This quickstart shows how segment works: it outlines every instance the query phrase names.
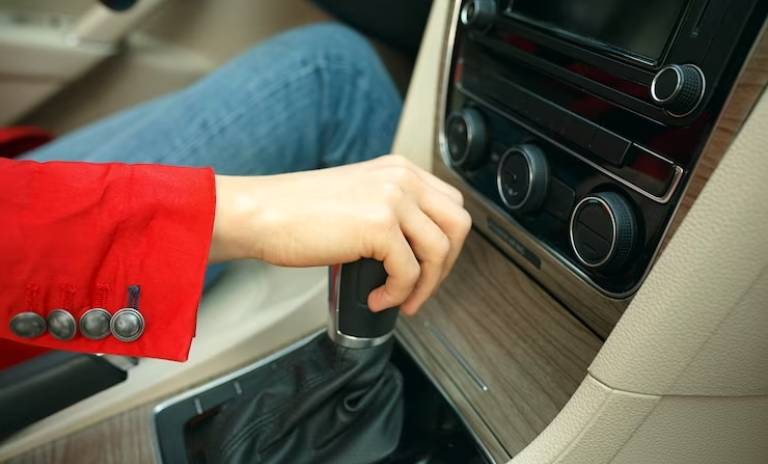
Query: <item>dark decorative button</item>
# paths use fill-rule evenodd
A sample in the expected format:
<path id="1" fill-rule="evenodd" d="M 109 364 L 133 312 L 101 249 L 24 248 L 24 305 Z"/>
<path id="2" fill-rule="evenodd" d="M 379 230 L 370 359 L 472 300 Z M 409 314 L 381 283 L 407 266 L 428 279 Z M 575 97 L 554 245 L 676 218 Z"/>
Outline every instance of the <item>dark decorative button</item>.
<path id="1" fill-rule="evenodd" d="M 92 340 L 98 340 L 103 338 L 110 334 L 110 322 L 112 316 L 110 312 L 102 308 L 92 308 L 81 315 L 79 324 L 81 334 L 85 337 Z"/>
<path id="2" fill-rule="evenodd" d="M 47 319 L 48 331 L 56 339 L 65 341 L 70 340 L 75 337 L 77 330 L 77 324 L 75 319 L 71 313 L 63 309 L 55 309 L 49 313 Z"/>
<path id="3" fill-rule="evenodd" d="M 512 146 L 502 157 L 497 168 L 497 189 L 504 205 L 510 210 L 521 213 L 533 211 L 541 207 L 548 193 L 549 177 L 549 170 L 546 156 L 538 146 L 530 144 Z"/>
<path id="4" fill-rule="evenodd" d="M 46 321 L 40 314 L 28 311 L 17 314 L 11 319 L 9 324 L 11 332 L 18 337 L 30 339 L 35 338 L 46 332 Z"/>
<path id="5" fill-rule="evenodd" d="M 137 340 L 143 333 L 145 326 L 144 319 L 140 312 L 133 308 L 124 308 L 117 311 L 112 317 L 110 323 L 110 330 L 113 336 L 119 340 L 125 342 L 131 342 Z"/>

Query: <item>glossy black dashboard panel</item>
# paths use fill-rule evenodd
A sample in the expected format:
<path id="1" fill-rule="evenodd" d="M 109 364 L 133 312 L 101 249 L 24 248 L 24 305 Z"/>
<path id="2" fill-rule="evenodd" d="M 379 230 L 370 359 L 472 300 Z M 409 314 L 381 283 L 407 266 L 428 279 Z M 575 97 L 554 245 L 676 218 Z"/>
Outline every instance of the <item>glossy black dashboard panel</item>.
<path id="1" fill-rule="evenodd" d="M 494 207 L 507 213 L 508 224 L 493 224 L 492 230 L 524 230 L 585 281 L 612 297 L 623 297 L 635 292 L 651 265 L 690 176 L 745 59 L 765 19 L 768 3 L 754 0 L 694 0 L 680 3 L 680 12 L 656 58 L 641 57 L 616 47 L 574 37 L 562 22 L 555 25 L 526 19 L 511 1 L 466 0 L 455 32 L 446 97 L 443 133 L 442 155 L 446 163 Z M 475 23 L 465 13 L 469 4 L 479 10 L 492 4 L 495 14 Z M 472 157 L 455 156 L 454 150 L 464 150 L 468 144 L 474 149 Z M 592 1 L 579 4 L 627 4 L 620 0 Z M 540 0 L 539 12 L 550 3 L 562 6 L 562 0 Z M 544 200 L 532 206 L 525 201 L 543 196 Z M 454 123 L 472 116 L 466 125 Z M 669 94 L 671 100 L 663 101 L 663 93 Z"/>

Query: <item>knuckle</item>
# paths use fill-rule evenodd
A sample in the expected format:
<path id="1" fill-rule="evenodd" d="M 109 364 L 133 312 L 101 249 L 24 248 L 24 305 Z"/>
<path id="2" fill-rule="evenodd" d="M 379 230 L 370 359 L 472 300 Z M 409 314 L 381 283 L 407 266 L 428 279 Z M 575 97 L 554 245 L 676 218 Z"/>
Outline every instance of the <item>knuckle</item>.
<path id="1" fill-rule="evenodd" d="M 470 230 L 472 226 L 472 218 L 468 211 L 462 209 L 458 216 L 457 220 L 457 224 L 459 229 L 463 235 L 466 235 Z"/>
<path id="2" fill-rule="evenodd" d="M 382 195 L 384 199 L 384 203 L 390 207 L 398 204 L 405 198 L 405 193 L 402 187 L 397 183 L 389 181 L 384 183 L 381 190 Z"/>
<path id="3" fill-rule="evenodd" d="M 458 189 L 452 186 L 450 186 L 453 190 L 456 198 L 459 204 L 463 206 L 464 204 L 464 196 L 462 192 Z"/>
<path id="4" fill-rule="evenodd" d="M 416 176 L 415 172 L 406 165 L 399 165 L 393 167 L 390 175 L 390 179 L 394 182 L 401 186 L 407 186 L 412 185 L 414 180 Z"/>
<path id="5" fill-rule="evenodd" d="M 374 230 L 382 232 L 387 232 L 398 223 L 396 215 L 393 209 L 387 206 L 383 206 L 378 208 L 377 208 L 369 214 L 369 221 L 371 226 L 371 230 Z"/>
<path id="6" fill-rule="evenodd" d="M 406 271 L 404 275 L 404 279 L 408 284 L 411 289 L 414 287 L 419 278 L 421 274 L 421 268 L 419 264 L 415 264 Z"/>
<path id="7" fill-rule="evenodd" d="M 408 166 L 409 162 L 409 160 L 403 156 L 398 154 L 391 154 L 393 155 L 388 155 L 389 160 L 394 164 L 398 166 L 404 166 L 402 167 Z"/>
<path id="8" fill-rule="evenodd" d="M 434 245 L 435 257 L 438 262 L 444 262 L 450 254 L 451 246 L 450 240 L 445 236 L 444 236 L 437 240 Z"/>

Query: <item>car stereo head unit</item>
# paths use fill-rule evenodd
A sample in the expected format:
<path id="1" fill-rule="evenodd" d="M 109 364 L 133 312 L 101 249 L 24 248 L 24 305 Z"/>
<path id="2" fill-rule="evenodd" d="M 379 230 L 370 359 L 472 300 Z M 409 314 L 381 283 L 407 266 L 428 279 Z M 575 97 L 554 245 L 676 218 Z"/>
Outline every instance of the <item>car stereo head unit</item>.
<path id="1" fill-rule="evenodd" d="M 468 0 L 456 2 L 443 78 L 439 139 L 442 161 L 459 184 L 480 199 L 481 207 L 473 209 L 475 224 L 568 304 L 570 293 L 562 288 L 585 285 L 611 301 L 629 298 L 637 289 L 652 264 L 694 168 L 739 73 L 764 24 L 768 2 L 756 0 Z M 550 279 L 558 273 L 545 267 L 554 262 L 580 283 L 570 285 Z"/>
<path id="2" fill-rule="evenodd" d="M 566 0 L 550 1 L 528 0 L 516 0 L 507 3 L 503 14 L 516 19 L 592 49 L 624 59 L 640 65 L 652 66 L 662 61 L 668 45 L 675 34 L 688 2 L 684 0 L 646 0 L 641 2 L 616 0 L 586 0 L 578 1 Z"/>

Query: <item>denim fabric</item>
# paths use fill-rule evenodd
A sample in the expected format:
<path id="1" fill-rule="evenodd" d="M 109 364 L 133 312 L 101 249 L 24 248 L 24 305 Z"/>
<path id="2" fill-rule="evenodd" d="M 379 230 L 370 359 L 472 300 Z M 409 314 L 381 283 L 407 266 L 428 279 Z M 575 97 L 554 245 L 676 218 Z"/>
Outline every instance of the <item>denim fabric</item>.
<path id="1" fill-rule="evenodd" d="M 26 155 L 27 160 L 76 160 L 94 162 L 156 163 L 192 166 L 211 166 L 218 174 L 255 175 L 314 169 L 365 160 L 388 152 L 398 123 L 401 100 L 385 69 L 366 40 L 352 30 L 342 26 L 328 23 L 300 28 L 282 34 L 248 51 L 188 88 L 143 104 L 76 131 Z M 219 273 L 219 269 L 209 269 L 206 283 Z"/>

